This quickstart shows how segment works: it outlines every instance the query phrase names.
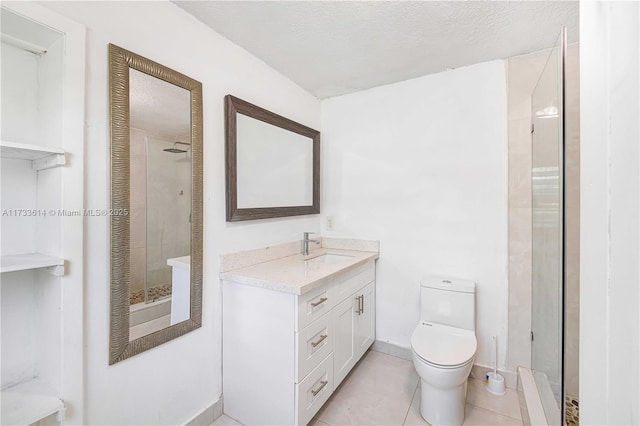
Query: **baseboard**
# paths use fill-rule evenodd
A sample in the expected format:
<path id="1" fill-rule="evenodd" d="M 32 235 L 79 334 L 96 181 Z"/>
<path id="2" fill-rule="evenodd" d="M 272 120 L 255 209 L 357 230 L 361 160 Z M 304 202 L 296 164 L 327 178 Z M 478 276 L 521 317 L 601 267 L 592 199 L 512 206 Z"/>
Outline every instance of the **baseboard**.
<path id="1" fill-rule="evenodd" d="M 412 353 L 410 348 L 398 345 L 385 341 L 375 340 L 371 347 L 371 351 L 372 350 L 407 360 L 412 361 Z"/>
<path id="2" fill-rule="evenodd" d="M 185 426 L 208 426 L 221 416 L 222 416 L 223 412 L 223 397 L 221 394 L 219 399 L 211 405 L 207 407 L 201 412 L 195 416 L 185 423 Z"/>
<path id="3" fill-rule="evenodd" d="M 474 379 L 485 380 L 486 373 L 493 371 L 493 367 L 476 364 L 473 365 L 470 377 Z M 512 389 L 517 389 L 517 374 L 511 371 L 498 369 L 497 372 L 504 377 L 505 381 L 505 387 Z"/>
<path id="4" fill-rule="evenodd" d="M 412 361 L 412 353 L 411 348 L 384 341 L 375 340 L 371 348 L 372 350 L 407 360 Z M 514 372 L 506 370 L 498 370 L 498 373 L 502 375 L 505 379 L 505 384 L 507 388 L 516 389 L 517 385 L 517 374 Z M 472 379 L 484 380 L 487 372 L 493 370 L 493 368 L 481 365 L 474 364 L 470 375 Z"/>

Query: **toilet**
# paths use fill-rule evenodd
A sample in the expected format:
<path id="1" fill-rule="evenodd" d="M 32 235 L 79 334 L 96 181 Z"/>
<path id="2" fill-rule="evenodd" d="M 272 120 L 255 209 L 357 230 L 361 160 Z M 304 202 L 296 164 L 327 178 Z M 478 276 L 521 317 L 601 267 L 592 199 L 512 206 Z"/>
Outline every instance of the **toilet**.
<path id="1" fill-rule="evenodd" d="M 411 339 L 413 362 L 416 370 L 421 379 L 421 398 L 420 411 L 423 418 L 432 425 L 462 425 L 464 418 L 467 382 L 473 364 L 477 346 L 475 331 L 475 282 L 465 280 L 431 276 L 425 276 L 421 281 L 421 314 L 420 321 L 413 333 Z"/>

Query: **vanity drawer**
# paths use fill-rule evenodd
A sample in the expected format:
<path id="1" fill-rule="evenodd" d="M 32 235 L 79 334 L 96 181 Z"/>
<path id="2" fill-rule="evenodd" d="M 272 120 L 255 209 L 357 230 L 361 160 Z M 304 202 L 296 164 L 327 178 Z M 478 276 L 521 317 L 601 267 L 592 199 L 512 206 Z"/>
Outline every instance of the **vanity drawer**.
<path id="1" fill-rule="evenodd" d="M 298 383 L 314 369 L 324 359 L 333 351 L 334 341 L 333 314 L 329 313 L 315 321 L 296 334 L 297 358 L 297 365 L 295 381 Z"/>
<path id="2" fill-rule="evenodd" d="M 326 358 L 300 383 L 295 385 L 296 389 L 295 394 L 297 411 L 296 416 L 296 425 L 306 425 L 313 417 L 327 400 L 333 392 L 334 388 L 333 375 L 333 355 L 331 354 Z"/>
<path id="3" fill-rule="evenodd" d="M 328 283 L 308 293 L 297 297 L 296 316 L 297 319 L 295 331 L 299 331 L 303 329 L 308 325 L 318 318 L 329 312 L 334 305 L 334 298 L 330 293 Z"/>
<path id="4" fill-rule="evenodd" d="M 363 287 L 367 284 L 375 280 L 375 263 L 371 261 L 343 274 L 333 283 L 332 290 L 332 297 L 336 303 L 340 303 L 359 289 Z"/>

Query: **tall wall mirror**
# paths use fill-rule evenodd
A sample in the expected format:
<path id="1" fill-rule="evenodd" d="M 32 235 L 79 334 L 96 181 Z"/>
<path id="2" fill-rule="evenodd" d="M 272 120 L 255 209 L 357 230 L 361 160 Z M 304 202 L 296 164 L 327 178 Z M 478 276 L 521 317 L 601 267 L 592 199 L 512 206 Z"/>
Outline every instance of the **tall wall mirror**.
<path id="1" fill-rule="evenodd" d="M 320 213 L 320 132 L 235 97 L 228 94 L 225 98 L 226 122 L 226 145 L 227 221 L 237 221 Z"/>
<path id="2" fill-rule="evenodd" d="M 109 364 L 113 364 L 184 334 L 200 326 L 202 313 L 202 241 L 203 229 L 202 206 L 203 173 L 202 152 L 202 83 L 173 70 L 115 45 L 109 45 L 111 120 L 111 308 Z"/>

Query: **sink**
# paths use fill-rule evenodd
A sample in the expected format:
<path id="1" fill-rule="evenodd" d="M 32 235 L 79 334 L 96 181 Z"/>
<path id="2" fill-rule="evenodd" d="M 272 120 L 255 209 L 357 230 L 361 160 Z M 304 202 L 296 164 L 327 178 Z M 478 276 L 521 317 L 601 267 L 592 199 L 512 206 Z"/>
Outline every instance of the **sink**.
<path id="1" fill-rule="evenodd" d="M 319 256 L 304 260 L 305 264 L 310 266 L 321 265 L 327 265 L 339 263 L 348 260 L 353 257 L 349 255 L 335 254 L 327 253 Z"/>

